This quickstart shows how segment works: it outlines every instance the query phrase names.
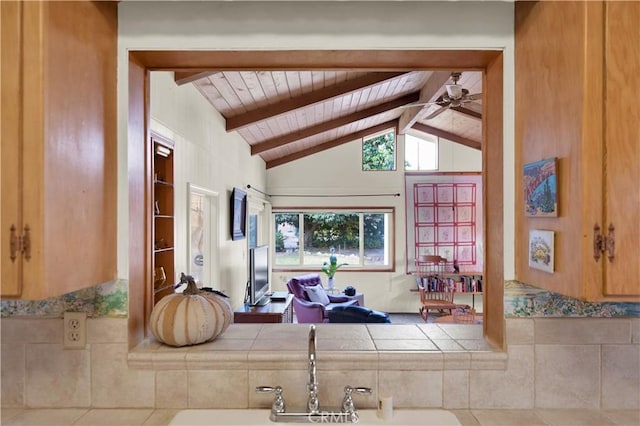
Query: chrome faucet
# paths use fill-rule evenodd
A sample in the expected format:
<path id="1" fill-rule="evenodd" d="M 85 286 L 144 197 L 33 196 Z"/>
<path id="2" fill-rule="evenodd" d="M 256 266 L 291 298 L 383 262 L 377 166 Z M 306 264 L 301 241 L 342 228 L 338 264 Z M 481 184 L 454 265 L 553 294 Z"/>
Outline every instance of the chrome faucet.
<path id="1" fill-rule="evenodd" d="M 319 413 L 318 386 L 317 377 L 316 354 L 316 326 L 313 324 L 310 325 L 308 340 L 308 380 L 307 384 L 308 392 L 308 412 L 314 414 Z"/>
<path id="2" fill-rule="evenodd" d="M 318 392 L 316 347 L 316 325 L 312 324 L 309 329 L 308 340 L 308 376 L 307 383 L 308 399 L 306 408 L 298 407 L 290 411 L 285 406 L 282 388 L 278 386 L 260 386 L 256 387 L 256 392 L 275 392 L 275 398 L 272 404 L 271 411 L 269 418 L 273 422 L 296 423 L 356 423 L 360 420 L 353 402 L 352 394 L 372 394 L 372 389 L 363 387 L 345 387 L 345 394 L 341 407 L 323 407 L 323 411 L 320 411 Z"/>

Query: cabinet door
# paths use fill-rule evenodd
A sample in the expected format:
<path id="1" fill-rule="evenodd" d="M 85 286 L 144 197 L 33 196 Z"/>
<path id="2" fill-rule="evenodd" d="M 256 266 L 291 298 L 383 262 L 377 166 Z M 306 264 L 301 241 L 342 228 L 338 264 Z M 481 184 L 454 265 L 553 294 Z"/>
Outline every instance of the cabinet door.
<path id="1" fill-rule="evenodd" d="M 2 2 L 2 275 L 2 295 L 34 300 L 60 295 L 116 279 L 116 103 L 117 5 L 112 2 L 35 2 Z M 28 226 L 30 230 L 31 256 L 12 261 L 8 252 L 10 223 L 15 222 L 18 236 Z"/>
<path id="2" fill-rule="evenodd" d="M 604 128 L 606 145 L 604 150 L 605 172 L 605 217 L 601 227 L 606 234 L 611 223 L 615 229 L 615 257 L 610 262 L 606 253 L 600 261 L 604 262 L 605 280 L 603 291 L 605 296 L 630 295 L 639 295 L 640 259 L 639 251 L 640 245 L 640 110 L 638 106 L 638 97 L 640 93 L 640 80 L 637 73 L 640 68 L 640 2 L 605 2 L 605 60 L 606 70 L 605 83 Z"/>
<path id="3" fill-rule="evenodd" d="M 1 205 L 0 232 L 1 242 L 0 247 L 1 269 L 0 278 L 2 284 L 0 288 L 2 296 L 15 296 L 20 294 L 21 271 L 22 259 L 18 253 L 11 253 L 11 238 L 12 228 L 15 235 L 19 234 L 22 228 L 20 220 L 20 206 L 21 202 L 19 190 L 20 184 L 20 125 L 21 107 L 20 85 L 21 63 L 21 16 L 22 2 L 0 2 L 0 27 L 1 33 L 0 40 L 1 44 L 0 53 L 0 90 L 1 96 L 0 119 L 1 126 L 0 163 L 1 170 L 0 183 Z"/>

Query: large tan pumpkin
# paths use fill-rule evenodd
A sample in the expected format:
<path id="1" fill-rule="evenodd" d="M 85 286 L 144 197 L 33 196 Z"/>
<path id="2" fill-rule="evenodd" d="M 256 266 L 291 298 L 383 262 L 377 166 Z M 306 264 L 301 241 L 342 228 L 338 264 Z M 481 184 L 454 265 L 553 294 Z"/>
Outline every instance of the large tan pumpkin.
<path id="1" fill-rule="evenodd" d="M 224 297 L 211 293 L 198 290 L 194 280 L 189 276 L 182 276 L 187 279 L 188 285 L 182 294 L 178 293 L 167 296 L 161 299 L 153 308 L 150 319 L 150 327 L 153 334 L 158 340 L 168 345 L 179 347 L 180 346 L 193 345 L 213 340 L 227 329 L 233 318 L 233 312 L 230 304 Z"/>

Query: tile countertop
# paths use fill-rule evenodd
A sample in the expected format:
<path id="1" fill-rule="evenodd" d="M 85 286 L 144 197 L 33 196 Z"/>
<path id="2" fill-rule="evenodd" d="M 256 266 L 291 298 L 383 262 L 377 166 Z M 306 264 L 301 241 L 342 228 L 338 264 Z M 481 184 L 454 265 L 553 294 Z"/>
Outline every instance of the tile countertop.
<path id="1" fill-rule="evenodd" d="M 482 325 L 435 324 L 319 324 L 317 330 L 318 358 L 329 361 L 318 366 L 324 370 L 337 370 L 345 367 L 359 370 L 385 368 L 393 369 L 400 360 L 404 369 L 409 367 L 420 370 L 473 369 L 506 369 L 507 353 L 493 350 L 482 337 Z M 176 348 L 165 345 L 152 338 L 143 342 L 128 353 L 128 363 L 131 368 L 152 369 L 251 369 L 253 365 L 263 367 L 268 363 L 272 369 L 306 368 L 308 326 L 300 324 L 232 324 L 226 332 L 213 341 L 198 345 Z"/>

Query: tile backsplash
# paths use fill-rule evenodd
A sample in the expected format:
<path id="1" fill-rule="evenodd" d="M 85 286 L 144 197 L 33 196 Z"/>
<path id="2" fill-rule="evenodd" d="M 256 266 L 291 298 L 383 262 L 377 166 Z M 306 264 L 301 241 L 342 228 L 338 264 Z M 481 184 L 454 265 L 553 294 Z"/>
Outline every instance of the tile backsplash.
<path id="1" fill-rule="evenodd" d="M 151 347 L 140 353 L 127 347 L 127 318 L 89 318 L 88 323 L 88 346 L 80 351 L 62 349 L 62 318 L 31 317 L 2 319 L 2 343 L 2 407 L 186 408 L 267 408 L 271 398 L 252 392 L 256 385 L 281 384 L 292 403 L 301 403 L 307 373 L 300 328 L 288 327 L 289 335 L 275 325 L 235 324 L 216 342 L 187 348 Z M 346 384 L 369 386 L 375 389 L 374 397 L 362 401 L 363 407 L 374 407 L 376 393 L 392 394 L 398 408 L 506 408 L 640 409 L 640 318 L 507 318 L 506 322 L 507 352 L 432 352 L 368 350 L 340 352 L 320 348 L 318 355 L 323 400 L 339 404 L 338 394 Z M 291 349 L 258 349 L 262 327 L 270 327 L 263 340 L 277 334 L 282 343 L 297 342 Z M 250 349 L 232 350 L 223 340 L 253 341 Z M 331 330 L 326 329 L 318 343 L 332 339 Z M 141 356 L 152 362 L 131 362 Z M 495 363 L 496 356 L 503 356 L 506 362 Z M 481 363 L 486 356 L 493 365 Z"/>
<path id="2" fill-rule="evenodd" d="M 2 318 L 22 316 L 62 317 L 65 311 L 86 312 L 89 317 L 98 318 L 102 317 L 123 318 L 128 316 L 128 288 L 127 281 L 119 279 L 56 297 L 36 301 L 22 300 L 0 300 L 0 314 Z"/>
<path id="3" fill-rule="evenodd" d="M 504 291 L 504 307 L 505 317 L 593 317 L 640 317 L 640 303 L 604 302 L 586 302 L 516 281 L 506 281 Z"/>

